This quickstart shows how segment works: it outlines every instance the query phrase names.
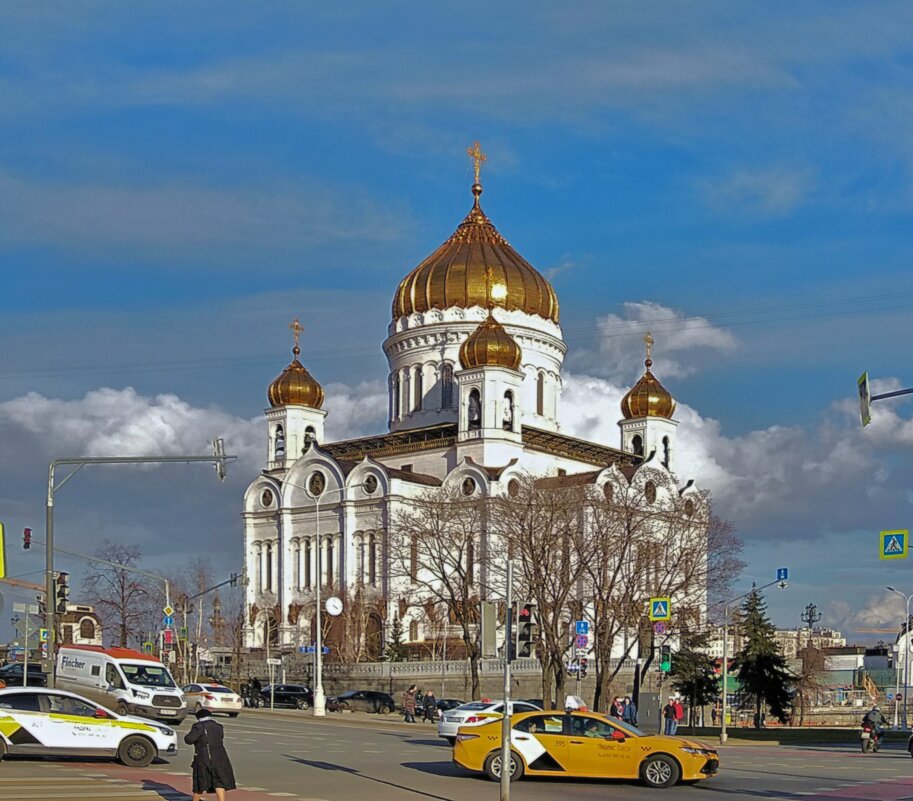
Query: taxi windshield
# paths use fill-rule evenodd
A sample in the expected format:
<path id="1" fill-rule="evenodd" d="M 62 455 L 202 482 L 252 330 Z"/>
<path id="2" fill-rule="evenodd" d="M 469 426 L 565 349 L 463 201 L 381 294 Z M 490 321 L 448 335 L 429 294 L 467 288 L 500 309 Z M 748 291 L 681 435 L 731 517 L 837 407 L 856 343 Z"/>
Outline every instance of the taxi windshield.
<path id="1" fill-rule="evenodd" d="M 153 687 L 173 688 L 175 685 L 168 671 L 163 667 L 153 665 L 137 664 L 123 664 L 122 662 L 121 667 L 128 682 L 138 685 Z"/>
<path id="2" fill-rule="evenodd" d="M 635 726 L 628 723 L 613 718 L 611 722 L 615 726 L 620 729 L 631 734 L 631 736 L 636 736 L 640 737 L 647 736 L 644 732 Z"/>

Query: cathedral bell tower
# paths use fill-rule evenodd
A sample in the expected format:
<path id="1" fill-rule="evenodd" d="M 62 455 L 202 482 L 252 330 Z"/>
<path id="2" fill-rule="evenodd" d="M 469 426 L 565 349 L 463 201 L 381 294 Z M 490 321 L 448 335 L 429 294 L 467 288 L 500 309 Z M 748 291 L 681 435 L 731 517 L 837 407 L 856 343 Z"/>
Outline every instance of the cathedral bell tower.
<path id="1" fill-rule="evenodd" d="M 289 326 L 294 335 L 293 360 L 269 386 L 268 393 L 270 408 L 265 411 L 268 423 L 268 469 L 287 468 L 303 454 L 313 443 L 323 441 L 325 419 L 327 412 L 321 409 L 325 395 L 323 388 L 299 361 L 299 338 L 303 328 L 296 318 Z"/>
<path id="2" fill-rule="evenodd" d="M 621 431 L 621 450 L 648 458 L 652 455 L 669 470 L 673 469 L 676 421 L 671 419 L 676 407 L 674 399 L 651 372 L 653 339 L 649 331 L 644 338 L 646 348 L 645 373 L 620 402 L 623 418 L 619 423 Z"/>

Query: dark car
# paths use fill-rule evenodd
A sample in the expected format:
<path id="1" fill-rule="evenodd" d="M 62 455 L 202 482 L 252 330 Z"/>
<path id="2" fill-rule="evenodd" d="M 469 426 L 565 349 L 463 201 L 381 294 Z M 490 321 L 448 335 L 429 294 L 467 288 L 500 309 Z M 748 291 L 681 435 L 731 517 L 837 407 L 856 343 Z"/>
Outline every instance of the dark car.
<path id="1" fill-rule="evenodd" d="M 305 710 L 310 708 L 313 704 L 313 691 L 304 685 L 284 684 L 276 685 L 273 692 L 271 684 L 263 687 L 259 695 L 258 704 L 261 708 L 270 706 L 273 698 L 273 704 L 278 707 L 290 707 Z"/>
<path id="2" fill-rule="evenodd" d="M 361 711 L 382 714 L 388 714 L 394 711 L 396 707 L 394 699 L 388 694 L 383 692 L 363 690 L 350 690 L 327 700 L 327 709 L 331 711 Z"/>
<path id="3" fill-rule="evenodd" d="M 8 687 L 23 686 L 23 664 L 19 663 L 13 663 L 0 668 L 0 678 Z M 34 663 L 28 664 L 27 685 L 43 687 L 47 686 L 47 676 L 42 672 L 40 664 Z"/>
<path id="4" fill-rule="evenodd" d="M 458 699 L 447 698 L 443 699 L 437 700 L 435 706 L 439 717 L 445 712 L 463 705 L 466 702 Z"/>

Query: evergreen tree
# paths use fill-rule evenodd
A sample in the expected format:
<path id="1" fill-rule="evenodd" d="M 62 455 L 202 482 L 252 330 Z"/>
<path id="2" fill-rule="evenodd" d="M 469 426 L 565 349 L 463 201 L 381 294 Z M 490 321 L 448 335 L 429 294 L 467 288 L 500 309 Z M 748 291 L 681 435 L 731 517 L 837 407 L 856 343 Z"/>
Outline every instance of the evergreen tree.
<path id="1" fill-rule="evenodd" d="M 406 658 L 407 650 L 403 640 L 403 629 L 401 621 L 397 614 L 394 618 L 391 628 L 390 637 L 387 643 L 384 653 L 385 659 L 391 662 L 401 662 Z"/>
<path id="2" fill-rule="evenodd" d="M 743 691 L 755 699 L 757 712 L 755 720 L 756 727 L 761 727 L 765 706 L 769 707 L 771 712 L 781 723 L 785 723 L 789 716 L 790 704 L 789 686 L 793 678 L 786 666 L 786 661 L 774 638 L 775 629 L 767 617 L 766 605 L 759 593 L 753 590 L 744 603 L 742 609 L 742 632 L 744 640 L 743 648 L 736 654 L 735 671 Z"/>
<path id="3" fill-rule="evenodd" d="M 716 675 L 714 661 L 706 653 L 708 634 L 685 633 L 682 637 L 680 650 L 673 655 L 672 668 L 669 675 L 673 688 L 688 701 L 690 709 L 690 723 L 692 727 L 697 724 L 696 710 L 706 705 L 714 703 L 719 696 L 720 690 L 720 678 Z"/>

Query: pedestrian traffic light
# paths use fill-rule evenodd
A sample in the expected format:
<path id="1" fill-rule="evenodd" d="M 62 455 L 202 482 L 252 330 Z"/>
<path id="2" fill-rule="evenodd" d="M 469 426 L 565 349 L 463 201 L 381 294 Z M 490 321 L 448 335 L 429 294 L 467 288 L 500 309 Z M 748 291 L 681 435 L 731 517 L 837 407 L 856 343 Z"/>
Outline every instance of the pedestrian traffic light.
<path id="1" fill-rule="evenodd" d="M 584 657 L 579 659 L 578 675 L 581 680 L 586 678 L 588 665 L 588 660 Z"/>
<path id="2" fill-rule="evenodd" d="M 28 551 L 31 547 L 31 539 L 32 533 L 31 528 L 24 528 L 23 535 L 23 549 Z"/>
<path id="3" fill-rule="evenodd" d="M 516 658 L 528 658 L 533 656 L 534 644 L 538 636 L 537 606 L 536 602 L 527 602 L 518 609 L 518 619 L 516 643 Z"/>
<path id="4" fill-rule="evenodd" d="M 55 596 L 55 605 L 56 611 L 60 614 L 65 614 L 67 611 L 67 606 L 69 599 L 69 574 L 65 572 L 59 572 L 55 574 L 54 582 Z"/>
<path id="5" fill-rule="evenodd" d="M 667 673 L 671 671 L 672 663 L 672 659 L 671 646 L 667 645 L 661 646 L 660 669 L 662 672 Z"/>

